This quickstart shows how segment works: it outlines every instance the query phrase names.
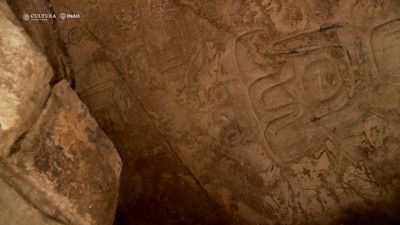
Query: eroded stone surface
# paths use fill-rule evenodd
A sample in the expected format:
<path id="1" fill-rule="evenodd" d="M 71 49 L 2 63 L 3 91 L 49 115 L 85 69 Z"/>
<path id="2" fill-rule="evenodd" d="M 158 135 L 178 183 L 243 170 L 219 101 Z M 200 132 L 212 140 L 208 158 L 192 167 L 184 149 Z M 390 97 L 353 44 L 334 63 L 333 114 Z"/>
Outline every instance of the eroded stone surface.
<path id="1" fill-rule="evenodd" d="M 119 157 L 112 143 L 90 115 L 86 106 L 82 103 L 67 81 L 62 81 L 52 88 L 51 93 L 49 83 L 52 76 L 52 70 L 46 59 L 30 40 L 18 23 L 4 1 L 0 1 L 0 141 L 0 224 L 75 224 L 80 225 L 113 224 L 118 196 L 119 180 L 122 165 Z M 27 204 L 22 198 L 27 200 L 32 204 Z"/>
<path id="2" fill-rule="evenodd" d="M 22 139 L 15 143 L 9 156 L 3 160 L 3 170 L 17 177 L 8 177 L 17 189 L 37 207 L 48 214 L 66 223 L 77 224 L 112 224 L 114 220 L 119 184 L 119 177 L 122 164 L 111 142 L 90 115 L 85 105 L 79 101 L 78 97 L 65 80 L 54 87 L 37 123 L 26 133 Z"/>
<path id="3" fill-rule="evenodd" d="M 2 224 L 9 224 L 18 225 L 29 224 L 52 225 L 60 225 L 62 224 L 46 216 L 23 198 L 10 186 L 0 178 L 0 216 Z"/>
<path id="4" fill-rule="evenodd" d="M 24 133 L 36 120 L 45 100 L 47 99 L 50 88 L 48 84 L 52 76 L 52 71 L 47 62 L 46 57 L 39 53 L 36 47 L 25 33 L 21 27 L 16 25 L 18 23 L 9 9 L 5 1 L 0 1 L 0 99 L 0 155 L 8 154 L 8 149 L 15 139 Z"/>
<path id="5" fill-rule="evenodd" d="M 275 0 L 217 1 L 209 0 L 187 1 L 147 1 L 99 1 L 51 1 L 55 13 L 70 12 L 82 14 L 80 20 L 57 20 L 58 36 L 67 50 L 75 76 L 76 90 L 100 125 L 115 143 L 126 165 L 123 173 L 120 203 L 121 224 L 132 224 L 136 221 L 163 224 L 193 224 L 192 215 L 199 212 L 216 224 L 215 214 L 210 213 L 211 206 L 222 209 L 221 217 L 228 224 L 355 224 L 357 218 L 363 223 L 392 222 L 398 221 L 400 135 L 399 103 L 400 99 L 398 60 L 400 56 L 398 43 L 400 6 L 397 0 L 349 1 L 303 1 Z M 205 202 L 199 211 L 190 209 L 192 202 Z M 31 29 L 39 24 L 31 21 L 23 24 Z M 16 12 L 20 15 L 27 12 L 21 5 Z M 183 199 L 178 198 L 174 190 L 178 190 Z"/>

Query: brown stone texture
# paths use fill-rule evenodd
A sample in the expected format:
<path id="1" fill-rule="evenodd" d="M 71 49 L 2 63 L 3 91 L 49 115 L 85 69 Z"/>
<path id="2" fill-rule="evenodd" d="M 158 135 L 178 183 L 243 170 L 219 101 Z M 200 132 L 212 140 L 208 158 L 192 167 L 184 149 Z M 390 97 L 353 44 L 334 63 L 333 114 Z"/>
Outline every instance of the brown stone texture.
<path id="1" fill-rule="evenodd" d="M 50 91 L 50 87 L 48 84 L 52 76 L 52 71 L 46 60 L 45 56 L 39 53 L 36 47 L 18 24 L 18 22 L 4 1 L 0 1 L 0 47 L 0 124 L 0 155 L 8 154 L 9 147 L 13 144 L 13 141 L 25 132 L 36 120 Z"/>
<path id="2" fill-rule="evenodd" d="M 119 176 L 122 164 L 111 142 L 90 115 L 86 107 L 79 99 L 66 81 L 62 81 L 55 86 L 36 124 L 19 140 L 13 146 L 9 155 L 3 161 L 3 170 L 7 171 L 7 176 L 11 183 L 15 183 L 16 188 L 37 207 L 49 215 L 69 224 L 113 224 L 119 188 Z"/>
<path id="3" fill-rule="evenodd" d="M 0 224 L 20 225 L 33 224 L 53 224 L 102 225 L 113 224 L 117 204 L 119 185 L 119 180 L 122 164 L 118 154 L 109 138 L 104 133 L 90 114 L 87 108 L 80 100 L 68 82 L 64 80 L 59 82 L 51 88 L 49 84 L 52 77 L 52 70 L 45 57 L 31 41 L 4 1 L 0 1 L 0 157 Z"/>
<path id="4" fill-rule="evenodd" d="M 17 193 L 14 189 L 1 179 L 0 180 L 0 216 L 2 224 L 21 225 L 29 224 L 48 225 L 61 225 L 62 223 L 56 221 L 50 218 L 45 215 L 31 204 L 25 200 L 22 196 Z"/>
<path id="5" fill-rule="evenodd" d="M 396 0 L 343 1 L 329 0 L 228 0 L 224 1 L 208 0 L 56 0 L 41 1 L 23 0 L 16 2 L 9 2 L 20 19 L 23 13 L 35 13 L 44 6 L 53 13 L 80 13 L 80 19 L 57 19 L 45 21 L 22 21 L 23 26 L 28 30 L 34 30 L 39 37 L 44 26 L 51 27 L 53 37 L 64 51 L 60 53 L 69 63 L 66 68 L 77 93 L 101 127 L 115 144 L 124 163 L 122 174 L 117 224 L 248 224 L 255 225 L 278 224 L 391 224 L 399 223 L 400 157 L 400 119 L 399 115 L 400 93 L 400 3 Z M 47 39 L 34 38 L 38 46 L 46 46 Z"/>

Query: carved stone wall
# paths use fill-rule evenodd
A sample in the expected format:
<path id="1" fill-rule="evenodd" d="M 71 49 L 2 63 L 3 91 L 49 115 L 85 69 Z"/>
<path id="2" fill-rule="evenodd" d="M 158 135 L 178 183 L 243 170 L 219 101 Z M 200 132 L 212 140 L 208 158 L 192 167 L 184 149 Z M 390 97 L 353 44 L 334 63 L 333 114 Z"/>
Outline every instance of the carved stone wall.
<path id="1" fill-rule="evenodd" d="M 124 163 L 117 223 L 124 224 L 318 224 L 394 223 L 398 221 L 400 134 L 399 106 L 400 102 L 400 3 L 395 0 L 348 1 L 290 0 L 181 0 L 93 1 L 85 0 L 27 1 L 9 2 L 16 14 L 34 13 L 38 10 L 49 10 L 54 13 L 80 13 L 80 19 L 57 19 L 43 22 L 23 21 L 23 25 L 32 33 L 48 35 L 42 31 L 47 26 L 58 43 L 57 48 L 67 64 L 54 64 L 58 68 L 65 67 L 78 95 L 116 146 Z M 46 46 L 47 40 L 33 38 L 39 46 Z"/>

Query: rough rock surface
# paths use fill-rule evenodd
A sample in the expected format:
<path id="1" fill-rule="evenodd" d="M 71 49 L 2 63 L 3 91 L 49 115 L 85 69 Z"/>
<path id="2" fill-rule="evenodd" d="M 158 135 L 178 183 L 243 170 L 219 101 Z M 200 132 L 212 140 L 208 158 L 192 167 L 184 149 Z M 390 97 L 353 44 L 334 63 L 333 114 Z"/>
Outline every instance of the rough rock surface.
<path id="1" fill-rule="evenodd" d="M 20 195 L 10 186 L 0 178 L 0 220 L 2 224 L 19 225 L 31 224 L 44 225 L 61 225 L 62 223 L 56 221 L 46 216 L 40 211 L 27 201 Z"/>
<path id="2" fill-rule="evenodd" d="M 19 140 L 13 146 L 9 155 L 2 160 L 3 168 L 8 174 L 8 180 L 15 185 L 18 190 L 37 207 L 48 214 L 68 224 L 113 224 L 119 188 L 119 177 L 122 165 L 112 143 L 90 115 L 85 105 L 79 101 L 78 97 L 65 80 L 55 86 L 36 124 Z"/>
<path id="3" fill-rule="evenodd" d="M 80 13 L 80 19 L 50 20 L 42 24 L 53 24 L 53 31 L 70 63 L 68 69 L 73 72 L 78 95 L 86 104 L 100 125 L 115 144 L 124 162 L 118 217 L 120 224 L 224 224 L 378 224 L 393 224 L 399 221 L 400 166 L 400 67 L 400 3 L 396 0 L 347 1 L 291 0 L 182 0 L 82 1 L 59 0 L 46 2 L 54 13 Z M 16 14 L 31 13 L 43 6 L 42 1 L 23 0 L 18 3 L 10 2 Z M 42 29 L 37 21 L 22 22 L 28 30 Z M 38 46 L 44 46 L 45 42 L 37 38 Z"/>
<path id="4" fill-rule="evenodd" d="M 113 224 L 117 204 L 121 166 L 121 161 L 112 143 L 89 113 L 87 107 L 82 103 L 67 81 L 58 82 L 51 90 L 49 83 L 52 76 L 52 70 L 46 59 L 34 45 L 15 19 L 12 13 L 4 2 L 0 2 L 0 120 L 1 124 L 0 135 L 0 224 L 24 225 L 29 224 L 60 224 L 46 217 L 51 217 L 65 224 L 88 225 L 102 225 Z M 21 196 L 31 203 L 27 204 Z"/>
<path id="5" fill-rule="evenodd" d="M 52 76 L 52 71 L 46 60 L 46 57 L 41 54 L 36 47 L 18 24 L 18 22 L 4 1 L 0 1 L 0 62 L 0 141 L 0 155 L 8 154 L 8 150 L 13 141 L 25 132 L 36 120 L 50 91 L 50 87 L 48 84 Z"/>

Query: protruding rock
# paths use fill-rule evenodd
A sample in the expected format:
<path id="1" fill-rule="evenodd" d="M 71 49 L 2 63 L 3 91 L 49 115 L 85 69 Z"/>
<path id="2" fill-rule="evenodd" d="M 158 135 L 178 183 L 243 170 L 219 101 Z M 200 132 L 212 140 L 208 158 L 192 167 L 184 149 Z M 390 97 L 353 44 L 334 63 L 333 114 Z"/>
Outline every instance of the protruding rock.
<path id="1" fill-rule="evenodd" d="M 116 207 L 119 185 L 119 177 L 122 164 L 112 143 L 89 114 L 85 105 L 79 101 L 78 97 L 66 81 L 62 81 L 54 87 L 37 123 L 26 133 L 22 139 L 15 143 L 9 156 L 4 159 L 5 162 L 2 169 L 12 175 L 7 178 L 27 198 L 43 211 L 52 216 L 66 223 L 77 224 L 112 224 Z"/>
<path id="2" fill-rule="evenodd" d="M 82 103 L 66 81 L 62 81 L 50 90 L 49 82 L 52 76 L 52 71 L 46 59 L 31 42 L 5 4 L 0 0 L 0 220 L 0 224 L 58 224 L 51 220 L 47 220 L 45 214 L 67 224 L 86 225 L 105 225 L 113 223 L 117 203 L 119 186 L 119 179 L 122 163 L 112 143 L 90 115 L 86 106 Z M 19 210 L 33 215 L 17 218 Z M 32 205 L 22 201 L 21 196 L 28 200 Z M 1 208 L 3 204 L 7 204 L 7 210 Z M 21 195 L 19 197 L 9 186 Z"/>
<path id="3" fill-rule="evenodd" d="M 12 13 L 4 2 L 0 2 L 0 110 L 0 155 L 7 154 L 8 150 L 13 141 L 25 132 L 35 122 L 50 91 L 49 82 L 52 76 L 52 71 L 45 57 L 37 49 L 30 39 L 25 33 L 22 28 L 16 25 L 16 20 L 12 18 Z"/>

